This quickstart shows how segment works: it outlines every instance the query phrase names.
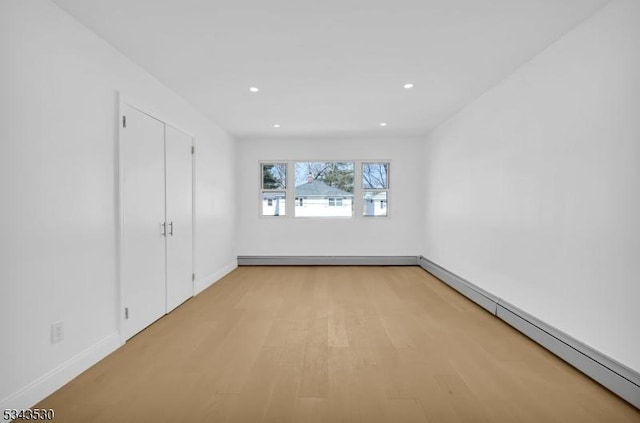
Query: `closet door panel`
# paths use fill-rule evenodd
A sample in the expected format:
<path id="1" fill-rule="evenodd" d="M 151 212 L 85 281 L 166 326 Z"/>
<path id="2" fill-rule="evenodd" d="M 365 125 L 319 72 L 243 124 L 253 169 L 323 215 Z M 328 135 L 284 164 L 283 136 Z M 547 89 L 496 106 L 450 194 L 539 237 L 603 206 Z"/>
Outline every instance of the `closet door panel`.
<path id="1" fill-rule="evenodd" d="M 192 206 L 193 202 L 192 193 L 192 137 L 172 127 L 167 125 L 166 130 L 166 208 L 168 229 L 167 244 L 167 312 L 172 310 L 193 295 L 193 283 L 192 279 L 193 267 L 193 253 L 192 249 L 193 237 Z"/>
<path id="2" fill-rule="evenodd" d="M 121 140 L 122 202 L 123 217 L 122 226 L 122 285 L 124 306 L 127 310 L 125 321 L 125 336 L 127 340 L 165 314 L 166 305 L 165 290 L 165 239 L 162 234 L 165 217 L 165 207 L 164 124 L 132 107 L 125 105 L 126 126 L 122 130 Z"/>

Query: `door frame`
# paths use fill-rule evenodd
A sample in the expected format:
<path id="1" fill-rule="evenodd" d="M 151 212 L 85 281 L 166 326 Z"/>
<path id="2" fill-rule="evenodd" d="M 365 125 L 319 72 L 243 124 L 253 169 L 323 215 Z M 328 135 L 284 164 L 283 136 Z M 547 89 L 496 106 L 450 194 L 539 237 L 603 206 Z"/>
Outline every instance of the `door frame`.
<path id="1" fill-rule="evenodd" d="M 122 265 L 123 261 L 124 219 L 124 208 L 123 147 L 123 126 L 124 106 L 127 105 L 153 118 L 186 134 L 191 138 L 191 147 L 195 148 L 196 138 L 193 133 L 167 119 L 146 104 L 131 96 L 117 92 L 117 117 L 116 121 L 117 133 L 115 161 L 115 184 L 116 192 L 115 199 L 116 206 L 114 211 L 116 219 L 115 232 L 116 244 L 116 270 L 117 306 L 116 313 L 121 347 L 126 343 L 124 306 L 125 302 L 123 284 Z M 192 274 L 195 274 L 196 238 L 196 168 L 196 152 L 191 156 L 192 176 Z M 195 291 L 195 281 L 192 279 L 192 298 Z"/>

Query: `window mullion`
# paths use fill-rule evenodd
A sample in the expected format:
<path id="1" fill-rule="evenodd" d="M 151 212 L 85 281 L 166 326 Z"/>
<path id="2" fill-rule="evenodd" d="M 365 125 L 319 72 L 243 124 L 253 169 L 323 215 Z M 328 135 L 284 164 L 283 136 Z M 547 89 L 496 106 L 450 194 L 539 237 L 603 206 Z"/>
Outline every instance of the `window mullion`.
<path id="1" fill-rule="evenodd" d="M 295 163 L 291 161 L 287 161 L 288 172 L 287 177 L 287 197 L 286 201 L 287 205 L 287 209 L 291 211 L 291 212 L 287 214 L 287 219 L 293 219 L 295 215 Z"/>
<path id="2" fill-rule="evenodd" d="M 362 169 L 362 162 L 357 160 L 355 165 L 356 173 L 354 183 L 354 195 L 353 202 L 354 214 L 354 218 L 358 220 L 362 218 L 363 202 Z"/>

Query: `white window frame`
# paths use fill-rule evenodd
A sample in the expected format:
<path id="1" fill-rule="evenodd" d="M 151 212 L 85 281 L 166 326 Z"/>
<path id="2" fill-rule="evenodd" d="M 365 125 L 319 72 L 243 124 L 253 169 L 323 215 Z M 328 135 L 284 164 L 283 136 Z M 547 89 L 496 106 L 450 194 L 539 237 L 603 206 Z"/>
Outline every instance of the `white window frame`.
<path id="1" fill-rule="evenodd" d="M 359 172 L 361 188 L 360 199 L 362 203 L 360 207 L 360 217 L 367 219 L 380 219 L 389 218 L 390 190 L 390 186 L 391 182 L 390 178 L 391 170 L 391 160 L 363 160 L 360 164 L 360 174 Z M 386 188 L 365 188 L 362 186 L 363 174 L 363 167 L 368 164 L 387 164 L 386 177 Z M 365 215 L 362 211 L 364 207 L 364 202 L 363 197 L 366 192 L 380 192 L 382 191 L 386 192 L 386 200 L 380 200 L 381 206 L 380 208 L 386 210 L 386 214 L 382 216 L 369 215 Z M 384 201 L 384 207 L 381 205 Z M 375 207 L 375 199 L 373 202 Z"/>
<path id="2" fill-rule="evenodd" d="M 258 192 L 259 196 L 259 206 L 258 213 L 260 218 L 269 218 L 286 219 L 289 215 L 289 191 L 288 187 L 290 186 L 290 165 L 288 161 L 282 160 L 271 161 L 267 160 L 268 161 L 259 161 L 259 182 L 258 184 L 259 188 Z M 263 165 L 285 165 L 285 189 L 265 189 L 263 186 Z M 278 192 L 276 193 L 285 192 L 285 215 L 267 215 L 263 214 L 263 205 L 264 201 L 263 194 L 270 192 Z"/>
<path id="3" fill-rule="evenodd" d="M 331 207 L 342 207 L 343 205 L 343 203 L 344 197 L 329 197 L 328 200 L 328 206 Z"/>
<path id="4" fill-rule="evenodd" d="M 339 220 L 350 219 L 359 221 L 362 220 L 372 220 L 379 221 L 391 218 L 391 208 L 392 199 L 391 176 L 392 160 L 383 158 L 379 159 L 360 159 L 338 158 L 327 159 L 305 158 L 304 159 L 286 160 L 259 160 L 258 207 L 258 214 L 260 218 L 265 218 L 269 219 L 276 218 L 280 220 L 292 219 L 303 220 Z M 295 216 L 295 208 L 299 203 L 302 198 L 304 206 L 304 197 L 295 197 L 295 164 L 302 162 L 347 162 L 354 163 L 354 190 L 352 206 L 353 212 L 351 216 Z M 383 189 L 364 189 L 362 183 L 363 178 L 362 173 L 364 164 L 369 164 L 371 163 L 384 163 L 388 164 L 387 175 L 387 188 Z M 286 189 L 262 190 L 262 166 L 265 164 L 286 164 Z M 387 212 L 385 216 L 365 216 L 363 213 L 364 202 L 363 197 L 365 191 L 386 191 L 387 193 L 385 208 Z M 286 214 L 283 216 L 262 215 L 262 195 L 263 191 L 285 192 L 285 206 Z M 341 202 L 345 199 L 340 198 Z"/>

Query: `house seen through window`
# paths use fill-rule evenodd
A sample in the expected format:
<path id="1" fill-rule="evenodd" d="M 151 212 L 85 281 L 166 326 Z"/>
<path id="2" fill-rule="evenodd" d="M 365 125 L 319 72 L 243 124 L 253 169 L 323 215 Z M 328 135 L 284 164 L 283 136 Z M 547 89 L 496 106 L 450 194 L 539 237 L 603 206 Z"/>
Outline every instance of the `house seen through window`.
<path id="1" fill-rule="evenodd" d="M 351 217 L 353 213 L 353 206 L 355 169 L 354 162 L 295 162 L 295 195 L 299 200 L 296 204 L 294 212 L 295 217 Z"/>

